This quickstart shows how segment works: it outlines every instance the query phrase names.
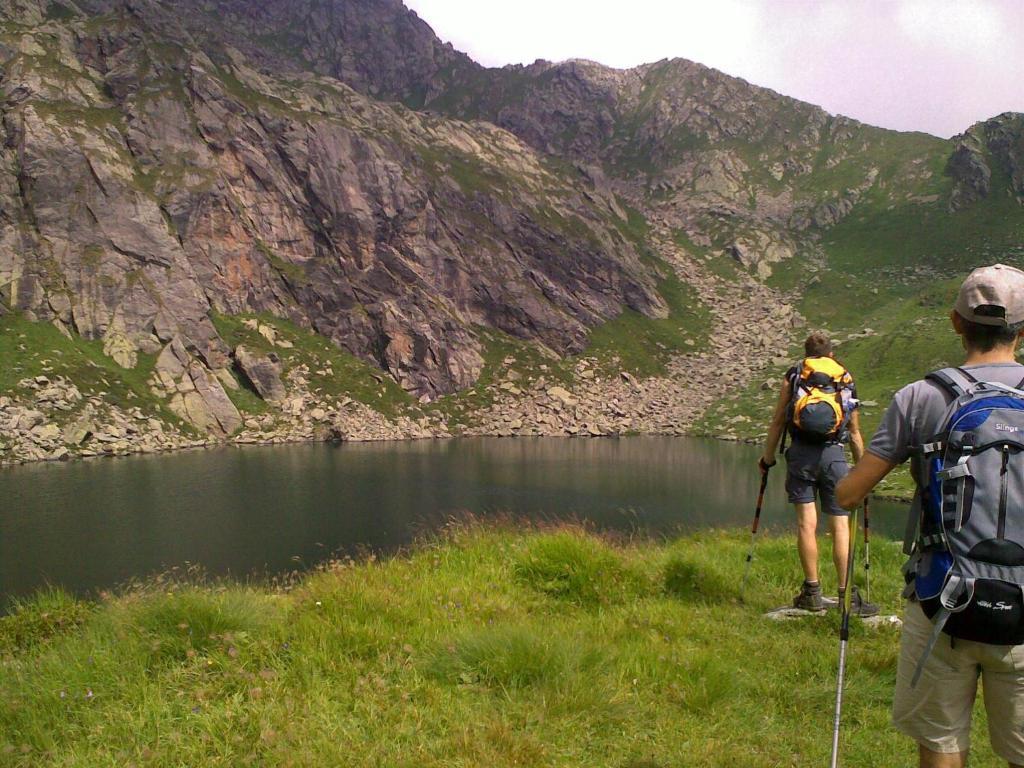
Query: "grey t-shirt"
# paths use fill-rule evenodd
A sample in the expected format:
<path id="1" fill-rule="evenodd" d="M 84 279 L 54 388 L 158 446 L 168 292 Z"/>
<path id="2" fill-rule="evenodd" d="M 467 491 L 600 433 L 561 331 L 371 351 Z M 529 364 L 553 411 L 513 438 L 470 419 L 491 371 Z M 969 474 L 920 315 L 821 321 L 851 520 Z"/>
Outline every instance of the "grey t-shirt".
<path id="1" fill-rule="evenodd" d="M 903 388 L 896 394 L 870 444 L 867 451 L 888 462 L 901 464 L 911 456 L 911 449 L 933 438 L 943 427 L 942 421 L 952 398 L 939 384 L 926 380 L 919 380 Z M 990 381 L 1016 387 L 1021 384 L 1024 374 L 1024 366 L 1016 363 L 985 364 L 961 367 L 979 381 Z"/>

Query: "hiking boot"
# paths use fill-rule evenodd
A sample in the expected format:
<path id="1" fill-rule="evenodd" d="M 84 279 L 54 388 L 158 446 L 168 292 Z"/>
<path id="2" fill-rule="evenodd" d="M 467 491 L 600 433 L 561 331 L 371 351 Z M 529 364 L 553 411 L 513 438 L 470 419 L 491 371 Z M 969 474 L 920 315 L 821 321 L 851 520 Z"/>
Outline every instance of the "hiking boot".
<path id="1" fill-rule="evenodd" d="M 851 597 L 851 615 L 866 618 L 878 615 L 880 610 L 878 605 L 864 600 L 856 586 L 854 586 Z"/>
<path id="2" fill-rule="evenodd" d="M 802 586 L 799 594 L 794 599 L 792 607 L 813 612 L 821 612 L 826 610 L 828 606 L 823 596 L 820 584 L 809 584 L 805 581 Z"/>

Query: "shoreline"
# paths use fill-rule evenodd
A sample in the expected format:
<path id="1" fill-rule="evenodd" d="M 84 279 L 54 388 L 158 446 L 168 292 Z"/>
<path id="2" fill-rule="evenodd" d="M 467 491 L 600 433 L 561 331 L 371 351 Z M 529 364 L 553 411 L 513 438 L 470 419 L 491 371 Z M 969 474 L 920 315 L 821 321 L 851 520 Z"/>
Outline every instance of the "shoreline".
<path id="1" fill-rule="evenodd" d="M 42 464 L 54 464 L 159 455 L 163 456 L 192 451 L 211 450 L 220 448 L 269 447 L 292 445 L 333 445 L 395 442 L 448 441 L 463 439 L 488 439 L 509 440 L 538 438 L 568 440 L 575 439 L 626 439 L 636 437 L 667 437 L 706 440 L 744 445 L 757 445 L 758 441 L 747 438 L 737 438 L 679 432 L 631 432 L 596 435 L 562 434 L 540 435 L 457 434 L 439 434 L 408 436 L 340 439 L 327 436 L 317 437 L 274 438 L 265 440 L 246 438 L 202 441 L 150 451 L 133 451 L 118 453 L 99 453 L 87 456 L 72 455 L 59 459 L 45 458 L 16 462 L 0 459 L 0 471 L 12 470 L 21 467 Z M 905 504 L 911 503 L 913 496 L 889 492 L 871 494 L 870 499 Z"/>
<path id="2" fill-rule="evenodd" d="M 178 453 L 222 448 L 269 447 L 288 445 L 333 445 L 394 442 L 447 441 L 462 439 L 493 439 L 508 440 L 541 438 L 566 440 L 609 439 L 620 439 L 634 437 L 667 437 L 714 440 L 721 442 L 752 444 L 753 441 L 676 432 L 672 433 L 643 432 L 609 433 L 598 435 L 584 435 L 567 433 L 538 435 L 503 435 L 495 433 L 474 433 L 470 434 L 456 433 L 370 437 L 338 438 L 329 436 L 313 437 L 276 437 L 263 440 L 248 438 L 213 440 L 200 440 L 152 450 L 136 450 L 70 454 L 57 458 L 44 457 L 14 461 L 0 458 L 0 471 L 39 464 L 63 464 L 154 455 L 172 455 Z"/>
<path id="3" fill-rule="evenodd" d="M 609 374 L 595 370 L 595 361 L 580 360 L 575 368 L 576 380 L 562 386 L 542 372 L 536 377 L 521 376 L 511 369 L 510 357 L 482 404 L 457 400 L 387 412 L 345 395 L 332 397 L 311 390 L 304 376 L 290 376 L 287 397 L 246 415 L 235 434 L 199 436 L 166 414 L 111 403 L 102 392 L 83 395 L 74 384 L 61 376 L 40 376 L 20 381 L 18 395 L 0 398 L 0 466 L 15 466 L 33 462 L 171 452 L 176 450 L 236 444 L 268 445 L 304 442 L 371 442 L 390 440 L 466 437 L 608 437 L 638 434 L 694 437 L 693 428 L 710 402 L 708 395 L 690 391 L 680 383 L 690 380 L 680 371 L 640 380 L 626 373 Z M 730 429 L 714 438 L 741 442 L 745 438 Z M 685 357 L 673 365 L 694 364 Z"/>
<path id="4" fill-rule="evenodd" d="M 453 416 L 439 407 L 388 414 L 345 395 L 334 399 L 310 390 L 304 377 L 289 376 L 289 397 L 273 409 L 246 416 L 239 431 L 230 436 L 193 437 L 169 419 L 144 412 L 139 406 L 123 407 L 106 400 L 103 392 L 83 395 L 73 383 L 60 376 L 39 376 L 20 381 L 21 397 L 0 396 L 0 470 L 31 464 L 144 455 L 167 455 L 180 451 L 247 445 L 266 446 L 312 443 L 352 443 L 484 437 L 499 439 L 520 437 L 589 438 L 618 438 L 630 436 L 687 437 L 750 445 L 759 443 L 758 437 L 743 435 L 735 419 L 717 434 L 694 430 L 711 402 L 679 384 L 689 379 L 679 371 L 641 380 L 624 373 L 610 375 L 597 371 L 593 360 L 578 361 L 575 382 L 556 387 L 544 377 L 525 382 L 506 368 L 498 384 L 489 391 L 491 402 L 479 409 L 454 408 L 469 424 L 453 424 Z M 872 497 L 904 503 L 913 495 L 888 489 Z M 672 368 L 694 363 L 686 356 L 674 362 Z"/>

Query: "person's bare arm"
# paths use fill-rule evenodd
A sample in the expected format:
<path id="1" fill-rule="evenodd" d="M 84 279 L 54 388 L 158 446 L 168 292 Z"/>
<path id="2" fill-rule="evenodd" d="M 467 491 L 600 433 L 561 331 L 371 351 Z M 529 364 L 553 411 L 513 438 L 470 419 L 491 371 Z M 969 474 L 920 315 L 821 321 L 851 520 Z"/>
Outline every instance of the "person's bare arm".
<path id="1" fill-rule="evenodd" d="M 859 463 L 864 454 L 864 443 L 862 433 L 860 427 L 859 410 L 854 410 L 851 417 L 848 429 L 849 429 L 851 450 L 853 455 L 854 463 Z"/>
<path id="2" fill-rule="evenodd" d="M 786 425 L 786 416 L 792 393 L 791 383 L 787 380 L 783 383 L 768 432 L 762 456 L 760 461 L 766 466 L 772 466 L 776 461 L 775 456 Z"/>
<path id="3" fill-rule="evenodd" d="M 836 499 L 843 508 L 851 510 L 860 505 L 876 485 L 897 466 L 869 452 L 864 452 L 862 457 L 845 478 L 840 481 L 836 489 Z"/>

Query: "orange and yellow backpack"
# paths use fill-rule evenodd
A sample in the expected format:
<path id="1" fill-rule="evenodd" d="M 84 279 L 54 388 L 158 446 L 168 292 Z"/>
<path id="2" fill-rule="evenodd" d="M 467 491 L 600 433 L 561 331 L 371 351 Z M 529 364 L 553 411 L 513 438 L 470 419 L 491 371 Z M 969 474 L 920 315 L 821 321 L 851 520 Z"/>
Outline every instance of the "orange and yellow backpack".
<path id="1" fill-rule="evenodd" d="M 789 434 L 804 441 L 820 443 L 841 442 L 855 404 L 852 375 L 843 366 L 831 357 L 811 357 L 805 359 L 794 368 L 790 378 L 792 393 L 788 415 Z"/>

